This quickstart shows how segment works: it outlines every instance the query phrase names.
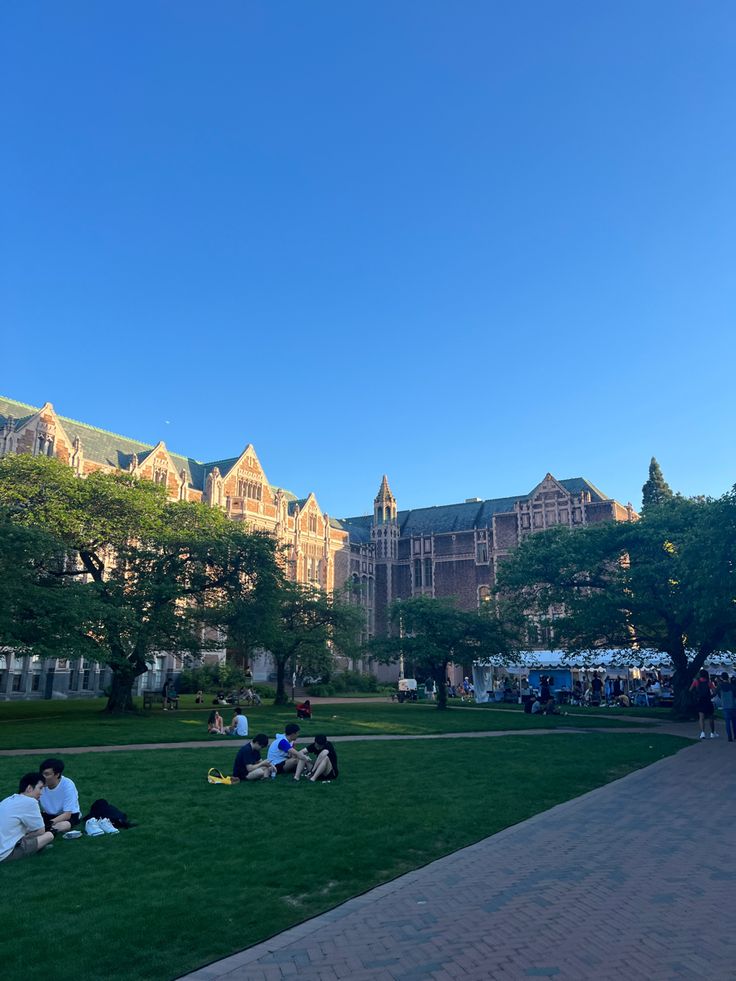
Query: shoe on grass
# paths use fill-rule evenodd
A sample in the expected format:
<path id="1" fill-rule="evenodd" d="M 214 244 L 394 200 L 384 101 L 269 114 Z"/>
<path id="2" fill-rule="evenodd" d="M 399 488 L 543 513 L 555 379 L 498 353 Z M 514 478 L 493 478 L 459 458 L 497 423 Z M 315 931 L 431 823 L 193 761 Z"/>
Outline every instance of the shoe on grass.
<path id="1" fill-rule="evenodd" d="M 70 830 L 63 834 L 63 838 L 68 840 L 72 840 L 80 838 L 82 836 L 82 832 L 78 830 Z"/>
<path id="2" fill-rule="evenodd" d="M 85 831 L 88 836 L 102 836 L 105 832 L 100 826 L 100 824 L 98 820 L 94 818 L 87 819 L 85 826 Z"/>
<path id="3" fill-rule="evenodd" d="M 118 834 L 119 830 L 115 827 L 109 818 L 98 819 L 98 824 L 104 833 L 109 834 Z"/>

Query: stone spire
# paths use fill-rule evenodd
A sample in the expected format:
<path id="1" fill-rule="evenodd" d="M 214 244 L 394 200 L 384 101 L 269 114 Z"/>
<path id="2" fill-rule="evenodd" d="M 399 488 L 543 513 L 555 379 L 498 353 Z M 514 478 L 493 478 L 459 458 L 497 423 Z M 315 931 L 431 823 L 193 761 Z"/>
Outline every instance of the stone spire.
<path id="1" fill-rule="evenodd" d="M 384 473 L 378 493 L 374 501 L 374 525 L 384 524 L 388 522 L 395 522 L 397 517 L 397 507 L 396 500 L 389 487 L 387 476 Z"/>

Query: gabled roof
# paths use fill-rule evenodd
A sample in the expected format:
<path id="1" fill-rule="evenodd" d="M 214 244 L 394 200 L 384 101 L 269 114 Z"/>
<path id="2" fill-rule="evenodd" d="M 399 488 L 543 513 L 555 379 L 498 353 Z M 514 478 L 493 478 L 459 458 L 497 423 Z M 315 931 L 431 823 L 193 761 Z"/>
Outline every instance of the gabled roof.
<path id="1" fill-rule="evenodd" d="M 416 509 L 398 511 L 397 519 L 402 536 L 441 534 L 491 526 L 494 514 L 513 512 L 517 501 L 528 501 L 538 485 L 531 492 L 524 495 Z M 352 539 L 361 542 L 369 541 L 373 518 L 371 514 L 341 519 L 339 525 L 344 530 L 348 531 Z M 592 501 L 604 501 L 609 499 L 585 478 L 578 477 L 557 481 L 569 494 L 578 494 L 584 490 L 590 491 Z"/>
<path id="2" fill-rule="evenodd" d="M 373 522 L 373 515 L 366 515 L 344 519 L 338 519 L 330 518 L 330 525 L 348 533 L 352 541 L 362 543 L 371 542 L 371 529 Z"/>
<path id="3" fill-rule="evenodd" d="M 601 501 L 609 500 L 609 498 L 605 495 L 594 485 L 585 478 L 578 477 L 558 481 L 570 494 L 578 494 L 585 489 L 590 492 L 592 500 Z"/>

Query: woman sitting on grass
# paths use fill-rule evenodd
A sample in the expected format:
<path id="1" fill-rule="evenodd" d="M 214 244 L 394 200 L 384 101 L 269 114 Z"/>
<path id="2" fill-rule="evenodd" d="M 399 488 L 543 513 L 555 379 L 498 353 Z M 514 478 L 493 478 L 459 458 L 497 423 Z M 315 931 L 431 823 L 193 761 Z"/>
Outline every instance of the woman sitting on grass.
<path id="1" fill-rule="evenodd" d="M 311 703 L 309 699 L 306 699 L 305 701 L 296 705 L 296 714 L 298 719 L 311 719 L 312 715 Z"/>
<path id="2" fill-rule="evenodd" d="M 219 712 L 217 710 L 213 710 L 210 714 L 208 720 L 208 734 L 216 734 L 225 735 L 225 731 L 223 719 Z"/>

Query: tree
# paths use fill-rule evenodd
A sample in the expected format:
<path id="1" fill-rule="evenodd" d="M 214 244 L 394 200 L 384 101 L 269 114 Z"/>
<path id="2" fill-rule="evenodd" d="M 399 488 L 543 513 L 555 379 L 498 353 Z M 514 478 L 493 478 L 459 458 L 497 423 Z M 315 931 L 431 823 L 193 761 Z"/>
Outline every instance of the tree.
<path id="1" fill-rule="evenodd" d="M 492 659 L 508 662 L 514 647 L 510 633 L 494 614 L 468 612 L 457 609 L 452 600 L 419 596 L 391 604 L 390 614 L 395 630 L 392 636 L 376 639 L 371 643 L 372 655 L 382 662 L 396 661 L 401 655 L 433 679 L 437 693 L 437 709 L 447 709 L 446 679 L 448 663 Z"/>
<path id="2" fill-rule="evenodd" d="M 202 629 L 226 594 L 253 591 L 260 582 L 273 582 L 276 576 L 275 544 L 269 536 L 250 532 L 228 520 L 221 511 L 202 504 L 168 501 L 165 489 L 127 474 L 92 473 L 83 481 L 56 459 L 19 456 L 0 461 L 0 504 L 13 524 L 50 535 L 59 545 L 64 555 L 55 572 L 57 579 L 78 584 L 75 595 L 84 590 L 86 616 L 78 621 L 74 643 L 78 652 L 110 666 L 113 680 L 107 711 L 124 711 L 132 708 L 132 683 L 146 670 L 155 652 L 168 650 L 197 654 L 222 644 L 213 632 Z M 47 656 L 59 656 L 59 652 L 47 651 Z"/>
<path id="3" fill-rule="evenodd" d="M 653 456 L 650 461 L 648 479 L 642 487 L 642 510 L 657 506 L 670 500 L 673 496 L 673 492 L 664 478 L 660 467 L 656 459 Z"/>
<path id="4" fill-rule="evenodd" d="M 253 639 L 257 636 L 257 644 L 267 649 L 273 658 L 277 674 L 275 704 L 284 704 L 288 701 L 285 686 L 286 671 L 293 672 L 298 664 L 302 673 L 318 675 L 329 671 L 333 662 L 333 647 L 346 653 L 355 644 L 362 620 L 362 612 L 342 602 L 340 596 L 328 594 L 318 589 L 282 578 L 273 597 L 269 597 L 269 615 L 263 618 L 257 634 L 250 632 L 250 615 L 241 611 L 240 603 L 234 602 L 224 620 L 228 634 L 241 646 L 253 646 Z"/>
<path id="5" fill-rule="evenodd" d="M 66 557 L 60 542 L 44 531 L 14 524 L 4 514 L 0 514 L 0 651 L 4 648 L 19 655 L 34 654 L 44 657 L 80 657 L 92 655 L 93 642 L 84 632 L 93 628 L 89 591 L 61 575 Z"/>
<path id="6" fill-rule="evenodd" d="M 530 616 L 552 629 L 556 645 L 568 652 L 582 653 L 610 647 L 628 648 L 633 659 L 646 657 L 646 651 L 656 651 L 671 659 L 676 713 L 683 715 L 689 712 L 689 685 L 708 657 L 732 650 L 736 641 L 736 493 L 731 493 L 718 500 L 671 498 L 645 511 L 641 521 L 603 524 L 573 531 L 561 527 L 529 536 L 500 567 L 498 588 L 504 608 L 519 616 Z"/>

